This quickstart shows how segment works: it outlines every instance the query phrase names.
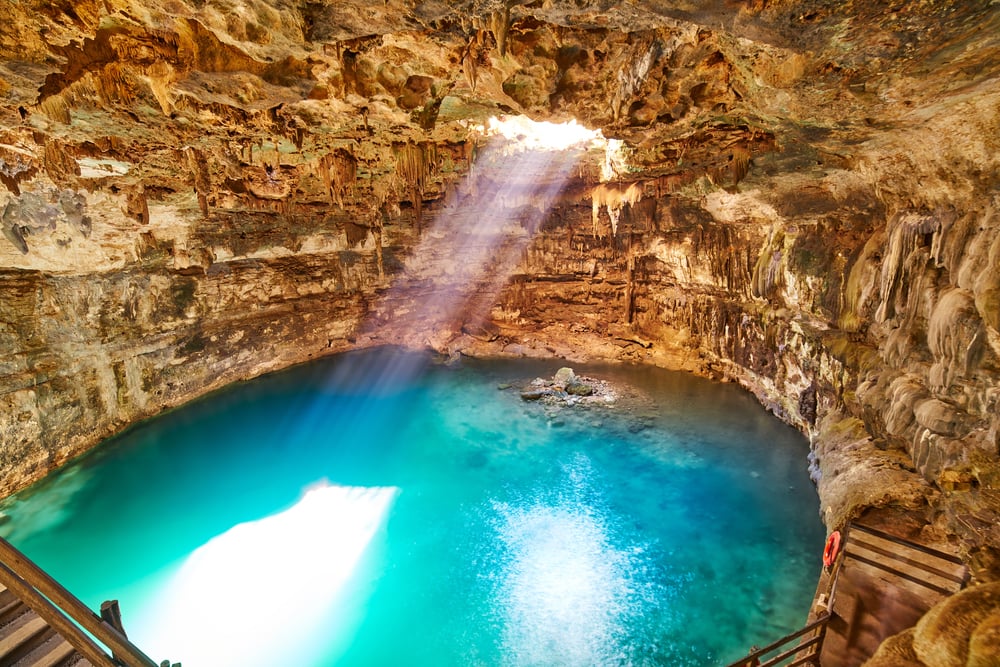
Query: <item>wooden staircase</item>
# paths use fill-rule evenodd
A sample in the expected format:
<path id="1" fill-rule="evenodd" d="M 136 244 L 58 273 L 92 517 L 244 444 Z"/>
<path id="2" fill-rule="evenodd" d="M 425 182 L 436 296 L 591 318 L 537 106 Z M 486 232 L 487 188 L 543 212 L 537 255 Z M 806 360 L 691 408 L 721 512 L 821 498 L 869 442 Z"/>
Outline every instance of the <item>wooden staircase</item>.
<path id="1" fill-rule="evenodd" d="M 854 521 L 845 530 L 844 543 L 833 567 L 823 571 L 808 623 L 804 628 L 761 649 L 754 649 L 746 656 L 727 667 L 857 667 L 870 657 L 884 639 L 913 626 L 926 611 L 937 602 L 965 587 L 969 579 L 968 569 L 958 557 L 893 535 Z"/>
<path id="2" fill-rule="evenodd" d="M 0 583 L 0 667 L 93 667 L 66 640 L 52 629 L 45 620 L 40 617 L 10 592 L 4 585 Z"/>
<path id="3" fill-rule="evenodd" d="M 104 604 L 99 615 L 90 609 L 9 543 L 0 538 L 0 667 L 158 667 L 155 663 L 130 642 L 123 631 L 116 601 Z"/>

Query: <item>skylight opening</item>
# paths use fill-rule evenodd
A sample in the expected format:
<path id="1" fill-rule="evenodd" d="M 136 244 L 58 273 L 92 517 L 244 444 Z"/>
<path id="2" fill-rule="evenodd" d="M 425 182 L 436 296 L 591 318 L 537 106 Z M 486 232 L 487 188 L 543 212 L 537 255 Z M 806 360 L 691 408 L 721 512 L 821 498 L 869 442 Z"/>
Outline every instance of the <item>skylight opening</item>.
<path id="1" fill-rule="evenodd" d="M 522 150 L 558 151 L 574 148 L 603 148 L 607 143 L 600 130 L 592 130 L 573 120 L 565 123 L 554 123 L 543 121 L 534 121 L 524 116 L 503 116 L 490 118 L 482 129 L 484 136 L 502 136 Z"/>
<path id="2" fill-rule="evenodd" d="M 629 171 L 624 141 L 605 138 L 600 129 L 592 130 L 573 120 L 562 123 L 535 121 L 522 115 L 492 116 L 484 125 L 472 126 L 472 130 L 487 138 L 499 137 L 505 140 L 504 145 L 498 147 L 501 154 L 506 155 L 531 152 L 582 151 L 603 151 L 604 155 L 599 164 L 601 183 L 618 180 Z"/>

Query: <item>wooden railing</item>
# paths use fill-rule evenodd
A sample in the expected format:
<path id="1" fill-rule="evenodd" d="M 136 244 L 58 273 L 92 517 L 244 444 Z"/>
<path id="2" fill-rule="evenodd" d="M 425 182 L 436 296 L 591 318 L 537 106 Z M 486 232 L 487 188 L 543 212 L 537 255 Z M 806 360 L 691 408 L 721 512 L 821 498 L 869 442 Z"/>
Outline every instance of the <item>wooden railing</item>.
<path id="1" fill-rule="evenodd" d="M 965 587 L 969 578 L 969 571 L 960 558 L 895 536 L 870 527 L 852 523 L 849 527 L 848 538 L 845 543 L 844 557 L 854 560 L 931 590 L 943 596 L 950 595 Z M 897 553 L 892 545 L 903 547 L 907 553 Z"/>
<path id="2" fill-rule="evenodd" d="M 754 650 L 745 657 L 727 666 L 731 667 L 800 667 L 806 665 L 819 665 L 819 655 L 830 614 L 827 612 L 798 631 L 760 649 Z"/>
<path id="3" fill-rule="evenodd" d="M 828 622 L 830 618 L 840 568 L 852 560 L 895 576 L 945 596 L 950 595 L 965 587 L 969 579 L 969 571 L 960 558 L 920 544 L 915 543 L 867 526 L 851 523 L 848 527 L 843 548 L 830 574 L 830 586 L 825 597 L 821 595 L 823 613 L 799 631 L 761 649 L 754 649 L 745 657 L 726 667 L 794 667 L 808 665 L 818 665 Z"/>
<path id="4" fill-rule="evenodd" d="M 158 667 L 156 663 L 131 643 L 120 630 L 99 616 L 42 570 L 22 553 L 5 540 L 0 537 L 0 582 L 68 642 L 88 661 L 95 667 Z M 109 655 L 104 647 L 110 650 L 113 655 Z"/>

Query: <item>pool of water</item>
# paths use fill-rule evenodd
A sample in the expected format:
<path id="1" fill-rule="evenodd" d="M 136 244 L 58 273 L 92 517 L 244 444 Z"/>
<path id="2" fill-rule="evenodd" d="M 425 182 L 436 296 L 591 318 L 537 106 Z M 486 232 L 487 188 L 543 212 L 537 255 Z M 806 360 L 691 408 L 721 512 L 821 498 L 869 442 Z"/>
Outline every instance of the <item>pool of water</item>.
<path id="1" fill-rule="evenodd" d="M 330 665 L 718 665 L 743 656 L 751 645 L 767 643 L 803 625 L 818 574 L 824 534 L 806 464 L 807 443 L 738 388 L 656 369 L 608 366 L 575 369 L 629 387 L 644 398 L 605 407 L 555 407 L 525 401 L 507 384 L 553 374 L 559 363 L 470 360 L 446 368 L 426 356 L 385 349 L 338 356 L 237 385 L 131 428 L 33 487 L 3 502 L 1 533 L 95 609 L 104 599 L 119 599 L 129 637 L 156 661 L 168 658 L 190 667 L 324 667 Z"/>

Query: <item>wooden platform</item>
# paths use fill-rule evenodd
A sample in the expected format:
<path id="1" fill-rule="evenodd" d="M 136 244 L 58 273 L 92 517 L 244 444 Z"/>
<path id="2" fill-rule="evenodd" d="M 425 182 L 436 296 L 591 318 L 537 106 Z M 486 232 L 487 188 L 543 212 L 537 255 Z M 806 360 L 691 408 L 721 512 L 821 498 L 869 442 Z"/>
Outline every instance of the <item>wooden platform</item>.
<path id="1" fill-rule="evenodd" d="M 92 667 L 89 663 L 64 639 L 33 611 L 0 584 L 0 667 Z"/>
<path id="2" fill-rule="evenodd" d="M 852 524 L 845 535 L 844 546 L 833 586 L 831 615 L 821 651 L 821 664 L 842 667 L 853 667 L 862 664 L 872 655 L 883 640 L 913 626 L 934 604 L 964 587 L 967 581 L 967 568 L 955 555 L 944 553 L 861 524 Z"/>
<path id="3" fill-rule="evenodd" d="M 842 549 L 833 566 L 822 571 L 806 626 L 797 632 L 753 652 L 727 667 L 856 667 L 864 663 L 885 639 L 911 627 L 938 601 L 964 588 L 968 580 L 968 570 L 958 557 L 890 534 L 867 525 L 852 523 L 844 532 Z"/>

